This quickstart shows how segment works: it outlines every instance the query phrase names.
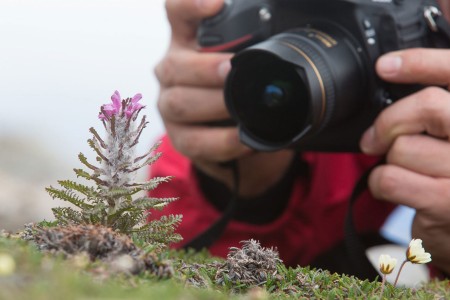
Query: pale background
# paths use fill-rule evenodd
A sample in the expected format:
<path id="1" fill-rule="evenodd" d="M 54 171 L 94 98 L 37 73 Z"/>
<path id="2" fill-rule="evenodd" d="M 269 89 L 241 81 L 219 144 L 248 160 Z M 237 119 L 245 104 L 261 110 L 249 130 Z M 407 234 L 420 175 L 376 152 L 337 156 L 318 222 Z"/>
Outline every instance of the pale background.
<path id="1" fill-rule="evenodd" d="M 78 152 L 82 152 L 89 158 L 95 157 L 85 141 L 90 137 L 88 127 L 102 128 L 97 116 L 100 105 L 108 102 L 111 95 L 117 88 L 125 98 L 139 92 L 143 94 L 143 103 L 147 105 L 146 113 L 151 123 L 144 132 L 139 149 L 142 153 L 159 137 L 163 129 L 156 107 L 158 86 L 152 70 L 167 48 L 170 33 L 164 9 L 164 0 L 0 0 L 0 227 L 12 230 L 20 227 L 26 222 L 52 218 L 50 207 L 67 205 L 59 200 L 51 200 L 44 190 L 46 186 L 57 185 L 56 180 L 74 178 L 72 168 L 82 166 L 77 159 Z M 403 242 L 408 242 L 411 211 L 392 219 L 389 226 L 384 230 L 387 235 Z"/>

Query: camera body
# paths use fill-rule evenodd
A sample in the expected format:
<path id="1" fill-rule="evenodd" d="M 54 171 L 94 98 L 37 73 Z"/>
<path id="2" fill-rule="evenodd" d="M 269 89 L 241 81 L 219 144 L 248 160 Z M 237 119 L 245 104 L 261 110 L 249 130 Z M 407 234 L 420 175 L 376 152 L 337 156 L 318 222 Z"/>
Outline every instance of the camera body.
<path id="1" fill-rule="evenodd" d="M 198 31 L 198 41 L 203 52 L 236 52 L 231 62 L 232 68 L 226 82 L 224 91 L 227 108 L 239 128 L 242 142 L 259 151 L 272 151 L 289 147 L 301 150 L 328 151 L 359 151 L 359 140 L 362 134 L 372 123 L 382 109 L 393 102 L 423 87 L 413 85 L 390 84 L 378 78 L 374 68 L 377 58 L 387 52 L 415 47 L 438 48 L 450 48 L 450 41 L 435 28 L 434 18 L 441 18 L 438 3 L 434 0 L 226 0 L 223 8 L 217 15 L 203 21 Z"/>

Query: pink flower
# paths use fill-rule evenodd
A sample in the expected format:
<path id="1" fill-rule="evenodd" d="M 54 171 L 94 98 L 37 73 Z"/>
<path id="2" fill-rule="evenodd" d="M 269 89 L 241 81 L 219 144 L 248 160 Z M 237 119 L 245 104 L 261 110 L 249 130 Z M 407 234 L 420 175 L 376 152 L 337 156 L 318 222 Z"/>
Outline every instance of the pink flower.
<path id="1" fill-rule="evenodd" d="M 121 113 L 122 105 L 124 105 L 124 110 L 121 116 L 125 115 L 127 118 L 131 118 L 133 114 L 143 108 L 144 106 L 138 102 L 142 99 L 142 95 L 140 93 L 136 94 L 132 99 L 128 98 L 122 101 L 119 91 L 115 91 L 111 97 L 112 103 L 103 105 L 100 112 L 99 117 L 102 120 L 109 120 L 112 116 L 116 116 Z M 121 103 L 124 102 L 124 104 Z"/>
<path id="2" fill-rule="evenodd" d="M 120 111 L 121 107 L 121 97 L 119 92 L 115 91 L 113 95 L 111 96 L 112 104 L 106 104 L 102 106 L 102 111 L 99 115 L 100 120 L 105 120 L 110 119 L 113 115 L 117 115 Z"/>
<path id="3" fill-rule="evenodd" d="M 139 93 L 138 93 L 131 99 L 131 103 L 128 104 L 126 108 L 125 114 L 129 119 L 134 113 L 134 112 L 138 111 L 145 106 L 137 102 L 142 99 L 142 95 Z"/>

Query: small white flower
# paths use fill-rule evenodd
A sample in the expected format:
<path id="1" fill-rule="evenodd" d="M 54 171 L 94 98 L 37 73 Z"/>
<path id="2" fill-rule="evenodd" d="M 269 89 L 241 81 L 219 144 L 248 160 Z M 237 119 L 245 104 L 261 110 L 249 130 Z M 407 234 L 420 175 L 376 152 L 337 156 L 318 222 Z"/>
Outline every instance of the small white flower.
<path id="1" fill-rule="evenodd" d="M 15 271 L 16 265 L 14 258 L 10 255 L 6 253 L 0 253 L 0 276 L 6 276 L 11 274 Z"/>
<path id="2" fill-rule="evenodd" d="M 407 259 L 412 263 L 420 264 L 424 264 L 430 262 L 431 260 L 431 254 L 427 252 L 425 252 L 425 250 L 422 246 L 422 240 L 420 239 L 412 239 L 410 243 L 408 248 L 406 252 Z"/>
<path id="3" fill-rule="evenodd" d="M 391 274 L 396 265 L 397 261 L 397 259 L 391 257 L 390 255 L 382 254 L 379 258 L 379 269 L 381 272 L 382 273 L 386 275 Z"/>

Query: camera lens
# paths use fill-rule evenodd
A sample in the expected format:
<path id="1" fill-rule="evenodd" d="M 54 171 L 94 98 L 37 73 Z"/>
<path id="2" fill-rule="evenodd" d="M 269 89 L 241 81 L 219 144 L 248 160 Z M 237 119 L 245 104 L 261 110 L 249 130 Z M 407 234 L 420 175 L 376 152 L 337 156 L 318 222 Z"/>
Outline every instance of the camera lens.
<path id="1" fill-rule="evenodd" d="M 290 63 L 282 61 L 277 57 L 271 54 L 263 52 L 253 53 L 245 58 L 245 63 L 239 66 L 232 79 L 233 83 L 229 87 L 230 97 L 237 100 L 233 103 L 237 106 L 235 111 L 240 122 L 244 124 L 246 130 L 252 132 L 255 137 L 268 138 L 276 143 L 284 141 L 296 133 L 296 131 L 304 125 L 305 120 L 308 109 L 308 101 L 297 101 L 300 99 L 308 99 L 308 92 L 299 73 Z M 281 131 L 278 124 L 284 124 L 284 129 Z"/>
<path id="2" fill-rule="evenodd" d="M 312 32 L 309 27 L 292 32 L 279 34 L 263 42 L 237 53 L 232 60 L 232 67 L 225 88 L 225 98 L 228 109 L 238 124 L 243 142 L 258 150 L 274 150 L 301 143 L 355 112 L 365 81 L 362 63 L 358 53 L 343 33 L 330 35 L 317 30 Z"/>

